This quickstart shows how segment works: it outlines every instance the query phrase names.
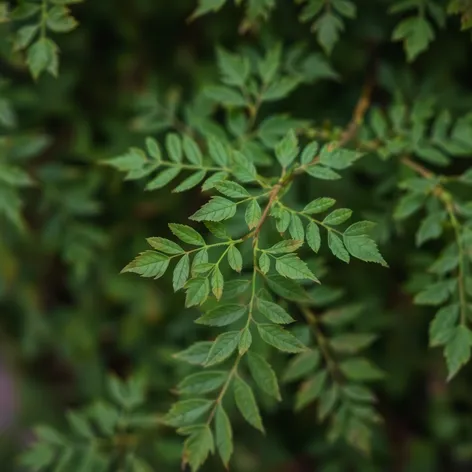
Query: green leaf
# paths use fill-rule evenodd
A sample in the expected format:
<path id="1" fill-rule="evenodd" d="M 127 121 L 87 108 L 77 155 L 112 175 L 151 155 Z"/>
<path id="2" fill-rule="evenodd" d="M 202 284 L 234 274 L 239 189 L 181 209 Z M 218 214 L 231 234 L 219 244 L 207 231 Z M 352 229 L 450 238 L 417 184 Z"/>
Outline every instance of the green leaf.
<path id="1" fill-rule="evenodd" d="M 180 137 L 175 133 L 168 133 L 166 136 L 166 140 L 165 144 L 167 152 L 172 161 L 176 163 L 181 163 L 183 158 L 182 143 Z"/>
<path id="2" fill-rule="evenodd" d="M 430 325 L 429 334 L 429 343 L 431 347 L 434 347 L 446 344 L 453 335 L 456 326 L 459 320 L 460 309 L 459 304 L 453 304 L 441 308 L 436 314 Z"/>
<path id="3" fill-rule="evenodd" d="M 293 254 L 287 254 L 276 259 L 276 269 L 279 274 L 285 277 L 292 279 L 308 279 L 319 283 L 319 281 L 307 266 L 306 263 Z"/>
<path id="4" fill-rule="evenodd" d="M 293 214 L 291 218 L 291 220 L 289 228 L 290 235 L 296 240 L 301 241 L 303 242 L 305 238 L 305 233 L 303 224 L 299 216 L 295 214 Z"/>
<path id="5" fill-rule="evenodd" d="M 294 281 L 277 274 L 273 275 L 268 275 L 266 279 L 270 289 L 278 295 L 288 300 L 293 301 L 306 301 L 308 297 L 306 293 L 300 285 Z"/>
<path id="6" fill-rule="evenodd" d="M 289 226 L 291 219 L 291 214 L 288 210 L 282 209 L 281 208 L 278 214 L 278 218 L 276 224 L 277 229 L 280 233 L 284 233 L 287 229 Z"/>
<path id="7" fill-rule="evenodd" d="M 326 144 L 322 149 L 320 155 L 320 162 L 324 165 L 328 167 L 333 169 L 340 170 L 344 169 L 350 166 L 361 156 L 358 152 L 346 149 L 339 148 L 334 144 Z"/>
<path id="8" fill-rule="evenodd" d="M 292 163 L 299 153 L 298 140 L 293 130 L 290 130 L 284 138 L 276 145 L 275 150 L 276 157 L 283 168 L 287 167 Z"/>
<path id="9" fill-rule="evenodd" d="M 366 236 L 348 236 L 344 235 L 343 239 L 345 246 L 348 251 L 352 256 L 364 261 L 369 262 L 373 262 L 378 263 L 386 267 L 388 267 L 386 262 L 381 255 L 375 242 L 371 239 Z"/>
<path id="10" fill-rule="evenodd" d="M 297 355 L 298 356 L 293 357 L 285 370 L 283 377 L 283 382 L 292 382 L 298 380 L 303 377 L 312 372 L 317 368 L 320 363 L 321 357 L 319 352 L 310 350 Z"/>
<path id="11" fill-rule="evenodd" d="M 319 251 L 321 243 L 321 238 L 320 231 L 318 225 L 313 222 L 310 222 L 307 227 L 306 232 L 306 239 L 307 243 L 312 250 L 316 253 Z"/>
<path id="12" fill-rule="evenodd" d="M 204 89 L 205 95 L 212 100 L 228 107 L 246 107 L 246 101 L 242 94 L 238 91 L 229 87 L 225 86 L 209 86 Z"/>
<path id="13" fill-rule="evenodd" d="M 303 241 L 299 240 L 287 239 L 289 240 L 284 240 L 277 243 L 265 251 L 271 254 L 283 254 L 295 252 L 297 250 L 303 245 Z"/>
<path id="14" fill-rule="evenodd" d="M 231 423 L 224 409 L 220 403 L 216 408 L 215 417 L 215 426 L 216 446 L 222 461 L 226 468 L 228 468 L 229 461 L 233 452 L 233 439 Z"/>
<path id="15" fill-rule="evenodd" d="M 146 191 L 150 191 L 162 188 L 172 181 L 173 179 L 177 177 L 181 169 L 177 167 L 169 167 L 161 172 L 152 180 L 146 185 Z"/>
<path id="16" fill-rule="evenodd" d="M 188 400 L 180 401 L 173 404 L 169 412 L 165 415 L 164 420 L 167 425 L 174 427 L 180 427 L 190 425 L 201 417 L 205 413 L 209 411 L 213 403 L 213 401 L 201 399 L 190 399 Z"/>
<path id="17" fill-rule="evenodd" d="M 344 334 L 340 334 L 331 338 L 330 341 L 331 346 L 334 351 L 342 353 L 355 353 L 369 346 L 378 337 L 374 334 L 346 333 Z"/>
<path id="18" fill-rule="evenodd" d="M 196 246 L 203 246 L 206 244 L 204 239 L 197 231 L 190 227 L 186 225 L 178 224 L 174 223 L 170 223 L 169 226 L 170 229 L 173 234 L 182 241 L 188 244 Z"/>
<path id="19" fill-rule="evenodd" d="M 375 223 L 368 221 L 360 221 L 353 224 L 346 229 L 344 233 L 344 236 L 360 236 L 366 234 L 368 234 L 376 225 Z"/>
<path id="20" fill-rule="evenodd" d="M 232 245 L 230 248 L 227 256 L 230 267 L 237 272 L 241 272 L 242 268 L 243 261 L 242 256 L 239 250 L 236 246 Z"/>
<path id="21" fill-rule="evenodd" d="M 169 257 L 154 251 L 146 251 L 141 253 L 121 271 L 122 273 L 129 272 L 137 273 L 143 277 L 153 277 L 157 279 L 163 276 L 169 264 Z"/>
<path id="22" fill-rule="evenodd" d="M 238 346 L 240 335 L 240 331 L 229 331 L 219 335 L 213 343 L 205 363 L 205 366 L 208 367 L 222 362 L 232 355 L 235 350 Z"/>
<path id="23" fill-rule="evenodd" d="M 202 316 L 198 318 L 195 322 L 201 324 L 212 326 L 225 326 L 230 324 L 240 319 L 247 311 L 247 307 L 242 305 L 234 304 L 228 304 L 224 305 L 218 306 L 217 307 L 207 312 Z"/>
<path id="24" fill-rule="evenodd" d="M 334 171 L 329 168 L 322 166 L 318 164 L 306 168 L 305 171 L 307 173 L 311 176 L 318 179 L 325 180 L 336 180 L 342 178 L 338 173 Z"/>
<path id="25" fill-rule="evenodd" d="M 280 66 L 282 49 L 280 44 L 276 44 L 269 49 L 263 60 L 258 61 L 257 65 L 258 67 L 259 74 L 263 82 L 267 84 L 271 82 L 276 74 Z"/>
<path id="26" fill-rule="evenodd" d="M 222 274 L 218 266 L 216 266 L 213 272 L 211 280 L 212 287 L 212 291 L 217 300 L 218 300 L 222 297 L 224 286 L 224 279 Z"/>
<path id="27" fill-rule="evenodd" d="M 248 326 L 246 328 L 242 330 L 238 346 L 238 351 L 240 355 L 242 355 L 248 351 L 252 343 L 252 335 L 250 330 Z"/>
<path id="28" fill-rule="evenodd" d="M 295 409 L 298 411 L 302 409 L 315 400 L 319 397 L 321 393 L 326 382 L 327 376 L 327 371 L 321 371 L 302 384 L 299 390 L 296 395 L 295 405 Z"/>
<path id="29" fill-rule="evenodd" d="M 343 388 L 343 392 L 346 396 L 355 401 L 367 402 L 372 403 L 376 400 L 374 395 L 368 388 L 359 385 L 351 384 L 352 385 L 347 385 Z"/>
<path id="30" fill-rule="evenodd" d="M 355 18 L 356 14 L 356 5 L 352 2 L 349 0 L 333 0 L 333 5 L 335 9 L 336 10 L 343 16 L 349 18 Z"/>
<path id="31" fill-rule="evenodd" d="M 342 209 L 337 209 L 328 215 L 327 215 L 323 221 L 323 223 L 327 225 L 334 226 L 341 224 L 350 218 L 352 214 L 352 210 L 345 208 L 340 208 Z"/>
<path id="32" fill-rule="evenodd" d="M 36 25 L 29 25 L 21 27 L 17 32 L 14 39 L 14 50 L 20 50 L 24 49 L 29 46 L 29 45 L 33 40 L 40 29 L 40 25 L 34 24 Z"/>
<path id="33" fill-rule="evenodd" d="M 211 341 L 200 341 L 195 343 L 186 349 L 178 353 L 174 354 L 175 358 L 193 365 L 203 365 L 208 356 L 210 350 L 212 345 Z"/>
<path id="34" fill-rule="evenodd" d="M 71 426 L 71 430 L 83 438 L 88 439 L 94 439 L 95 435 L 87 419 L 83 416 L 71 411 L 66 414 L 68 422 Z"/>
<path id="35" fill-rule="evenodd" d="M 262 253 L 259 259 L 259 267 L 263 274 L 267 274 L 270 269 L 270 258 L 266 253 Z"/>
<path id="36" fill-rule="evenodd" d="M 207 278 L 196 278 L 189 280 L 186 284 L 186 298 L 185 305 L 187 308 L 193 306 L 200 305 L 204 303 L 208 297 L 210 289 L 209 282 Z"/>
<path id="37" fill-rule="evenodd" d="M 235 182 L 227 181 L 221 181 L 214 186 L 219 192 L 228 197 L 237 199 L 251 197 L 248 191 L 243 187 L 239 184 Z"/>
<path id="38" fill-rule="evenodd" d="M 191 271 L 192 276 L 196 276 L 198 271 L 194 270 L 203 264 L 209 263 L 208 262 L 208 253 L 207 249 L 202 249 L 195 254 L 192 264 Z"/>
<path id="39" fill-rule="evenodd" d="M 186 157 L 191 163 L 197 166 L 201 166 L 203 161 L 202 154 L 198 145 L 190 136 L 184 135 L 182 143 L 183 145 L 183 150 Z"/>
<path id="40" fill-rule="evenodd" d="M 174 193 L 178 193 L 186 191 L 191 189 L 198 185 L 205 177 L 206 175 L 206 171 L 202 170 L 196 172 L 187 178 L 182 182 L 175 188 L 172 190 Z"/>
<path id="41" fill-rule="evenodd" d="M 192 220 L 199 221 L 222 221 L 231 218 L 235 215 L 237 207 L 234 202 L 223 197 L 215 196 L 207 203 L 189 218 Z"/>
<path id="42" fill-rule="evenodd" d="M 47 71 L 56 78 L 58 74 L 58 47 L 53 41 L 45 37 L 41 37 L 28 48 L 27 57 L 27 62 L 32 74 L 35 79 L 38 79 L 42 72 Z"/>
<path id="43" fill-rule="evenodd" d="M 264 433 L 264 429 L 257 404 L 251 387 L 243 380 L 238 376 L 236 376 L 233 383 L 233 390 L 236 404 L 240 412 L 246 421 L 255 428 Z"/>
<path id="44" fill-rule="evenodd" d="M 332 385 L 329 389 L 322 394 L 319 400 L 318 413 L 318 417 L 320 421 L 323 421 L 331 412 L 335 406 L 337 401 L 339 397 L 339 390 L 337 385 Z"/>
<path id="45" fill-rule="evenodd" d="M 210 136 L 208 140 L 208 145 L 210 156 L 216 164 L 221 165 L 219 166 L 225 167 L 229 164 L 230 158 L 228 151 L 225 145 L 220 141 L 216 137 Z"/>
<path id="46" fill-rule="evenodd" d="M 187 395 L 198 395 L 211 392 L 222 386 L 228 377 L 228 373 L 224 371 L 205 371 L 193 374 L 186 377 L 179 383 L 177 388 L 180 394 Z"/>
<path id="47" fill-rule="evenodd" d="M 188 437 L 184 444 L 184 450 L 183 454 L 185 458 L 185 461 L 189 463 L 192 472 L 196 472 L 206 460 L 209 454 L 214 451 L 214 444 L 213 435 L 208 425 L 203 426 L 205 427 L 200 428 L 193 434 Z"/>
<path id="48" fill-rule="evenodd" d="M 423 205 L 425 200 L 425 196 L 423 194 L 414 193 L 408 194 L 401 199 L 400 200 L 394 212 L 394 218 L 400 220 L 404 219 L 410 216 L 420 209 Z"/>
<path id="49" fill-rule="evenodd" d="M 190 268 L 190 263 L 188 254 L 185 254 L 179 261 L 176 265 L 173 274 L 173 288 L 175 292 L 176 292 L 185 286 L 186 283 L 189 276 Z"/>
<path id="50" fill-rule="evenodd" d="M 439 238 L 443 231 L 444 212 L 439 213 L 434 213 L 430 215 L 423 219 L 418 230 L 416 234 L 416 244 L 418 247 L 422 245 L 426 241 Z"/>
<path id="51" fill-rule="evenodd" d="M 349 253 L 347 251 L 342 241 L 333 231 L 328 231 L 328 245 L 330 249 L 334 256 L 347 263 L 349 263 L 350 259 Z"/>
<path id="52" fill-rule="evenodd" d="M 274 101 L 282 99 L 287 97 L 300 83 L 300 79 L 296 77 L 284 77 L 275 80 L 262 92 L 262 101 Z"/>
<path id="53" fill-rule="evenodd" d="M 149 245 L 158 251 L 171 255 L 175 255 L 182 254 L 184 251 L 179 245 L 174 242 L 164 238 L 158 237 L 152 237 L 146 239 Z"/>
<path id="54" fill-rule="evenodd" d="M 266 317 L 270 321 L 277 324 L 287 324 L 291 323 L 295 321 L 282 307 L 277 304 L 258 298 L 257 301 L 257 306 L 260 313 Z"/>
<path id="55" fill-rule="evenodd" d="M 323 212 L 327 210 L 333 206 L 336 202 L 336 200 L 331 198 L 326 197 L 322 197 L 314 200 L 305 206 L 302 213 L 309 214 L 315 214 Z"/>
<path id="56" fill-rule="evenodd" d="M 266 393 L 280 401 L 281 399 L 280 391 L 275 373 L 272 368 L 264 358 L 257 353 L 249 352 L 247 356 L 248 363 L 251 374 L 258 387 Z"/>
<path id="57" fill-rule="evenodd" d="M 335 15 L 328 11 L 321 16 L 317 21 L 314 26 L 314 31 L 316 31 L 318 41 L 321 45 L 327 54 L 331 54 L 333 48 L 335 44 L 339 39 L 339 34 L 344 28 L 342 21 Z"/>
<path id="58" fill-rule="evenodd" d="M 472 333 L 465 325 L 461 324 L 455 328 L 451 336 L 448 340 L 445 347 L 445 355 L 448 371 L 448 381 L 454 377 L 463 365 L 464 365 L 469 361 L 471 354 L 471 349 Z"/>
<path id="59" fill-rule="evenodd" d="M 228 85 L 231 85 L 239 87 L 243 87 L 248 79 L 250 71 L 250 62 L 245 58 L 228 52 L 222 48 L 217 48 L 217 59 L 222 81 Z"/>
<path id="60" fill-rule="evenodd" d="M 198 0 L 198 6 L 192 14 L 191 19 L 194 19 L 210 12 L 216 12 L 224 6 L 226 0 Z"/>
<path id="61" fill-rule="evenodd" d="M 356 381 L 370 381 L 379 379 L 383 377 L 382 371 L 372 364 L 369 360 L 361 358 L 352 358 L 344 361 L 339 364 L 339 367 L 341 371 L 348 379 Z"/>
<path id="62" fill-rule="evenodd" d="M 301 163 L 306 166 L 310 164 L 315 158 L 317 155 L 319 148 L 319 144 L 315 141 L 311 141 L 303 150 L 301 156 Z"/>
<path id="63" fill-rule="evenodd" d="M 270 345 L 284 352 L 297 353 L 306 350 L 306 347 L 294 336 L 286 330 L 277 325 L 271 324 L 258 324 L 257 326 L 259 334 L 264 341 Z"/>
<path id="64" fill-rule="evenodd" d="M 417 294 L 414 299 L 414 303 L 420 305 L 439 305 L 443 303 L 450 297 L 451 291 L 455 285 L 455 281 L 444 281 L 436 283 L 427 286 L 424 290 Z"/>
<path id="65" fill-rule="evenodd" d="M 420 54 L 426 50 L 435 37 L 434 31 L 426 18 L 422 16 L 407 18 L 401 21 L 394 30 L 392 34 L 392 41 L 398 41 L 403 40 L 408 61 L 411 62 Z"/>
<path id="66" fill-rule="evenodd" d="M 252 229 L 256 227 L 261 217 L 262 213 L 261 208 L 257 200 L 253 199 L 249 203 L 246 209 L 245 216 L 245 220 L 247 224 L 249 229 Z"/>
<path id="67" fill-rule="evenodd" d="M 68 7 L 58 5 L 51 8 L 48 12 L 46 24 L 49 29 L 55 32 L 62 33 L 70 32 L 77 27 L 78 23 L 70 14 Z"/>
<path id="68" fill-rule="evenodd" d="M 149 155 L 157 161 L 161 161 L 162 160 L 162 156 L 161 151 L 159 145 L 155 139 L 150 137 L 149 137 L 147 138 L 146 139 L 146 147 L 149 154 Z"/>

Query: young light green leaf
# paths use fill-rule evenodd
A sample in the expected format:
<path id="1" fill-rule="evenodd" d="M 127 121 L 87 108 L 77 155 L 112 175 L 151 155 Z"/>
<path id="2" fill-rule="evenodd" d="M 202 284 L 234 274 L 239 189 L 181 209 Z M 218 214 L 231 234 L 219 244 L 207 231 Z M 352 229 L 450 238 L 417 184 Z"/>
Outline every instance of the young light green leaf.
<path id="1" fill-rule="evenodd" d="M 270 83 L 272 81 L 280 66 L 281 54 L 281 48 L 280 44 L 276 44 L 268 50 L 263 60 L 258 61 L 258 68 L 259 74 L 263 82 L 266 84 Z"/>
<path id="2" fill-rule="evenodd" d="M 228 325 L 236 321 L 242 317 L 246 312 L 247 308 L 244 306 L 236 304 L 227 304 L 223 305 L 220 305 L 213 309 L 207 312 L 196 320 L 195 323 L 202 324 L 212 326 L 223 326 Z"/>
<path id="3" fill-rule="evenodd" d="M 348 251 L 352 256 L 364 261 L 368 262 L 372 262 L 379 263 L 385 267 L 389 267 L 386 262 L 381 255 L 376 244 L 373 240 L 366 236 L 348 236 L 344 235 L 343 239 L 345 246 Z"/>
<path id="4" fill-rule="evenodd" d="M 360 157 L 359 153 L 355 151 L 339 148 L 332 144 L 326 144 L 322 149 L 320 155 L 320 162 L 324 165 L 328 167 L 336 170 L 340 170 L 344 169 L 348 167 Z"/>
<path id="5" fill-rule="evenodd" d="M 242 330 L 239 342 L 238 349 L 239 354 L 242 355 L 248 351 L 252 343 L 252 335 L 250 330 L 248 326 Z"/>
<path id="6" fill-rule="evenodd" d="M 228 375 L 226 371 L 206 371 L 205 371 L 189 375 L 180 382 L 177 387 L 179 394 L 186 395 L 198 395 L 211 392 L 222 386 L 226 380 Z"/>
<path id="7" fill-rule="evenodd" d="M 259 259 L 259 267 L 263 274 L 267 274 L 270 269 L 270 258 L 266 253 L 262 253 Z"/>
<path id="8" fill-rule="evenodd" d="M 156 190 L 162 188 L 172 181 L 173 179 L 177 177 L 181 170 L 180 168 L 176 167 L 169 167 L 161 172 L 152 180 L 146 185 L 146 190 L 149 191 Z"/>
<path id="9" fill-rule="evenodd" d="M 471 354 L 471 349 L 472 333 L 465 325 L 461 324 L 454 329 L 451 337 L 447 341 L 444 352 L 448 370 L 448 381 L 454 377 L 463 365 L 469 361 Z"/>
<path id="10" fill-rule="evenodd" d="M 279 274 L 285 277 L 292 279 L 308 279 L 319 283 L 319 281 L 316 277 L 307 266 L 305 262 L 303 261 L 297 256 L 293 254 L 287 254 L 276 259 L 276 269 Z"/>
<path id="11" fill-rule="evenodd" d="M 210 289 L 209 284 L 208 278 L 199 277 L 189 280 L 186 284 L 186 298 L 185 305 L 187 308 L 193 306 L 200 305 L 204 303 L 208 297 Z"/>
<path id="12" fill-rule="evenodd" d="M 197 231 L 190 227 L 186 225 L 178 224 L 174 223 L 170 223 L 169 226 L 170 229 L 173 234 L 182 241 L 188 244 L 196 246 L 205 246 L 205 241 L 201 235 Z"/>
<path id="13" fill-rule="evenodd" d="M 168 154 L 172 161 L 176 163 L 181 163 L 183 158 L 182 142 L 179 136 L 175 133 L 168 133 L 166 136 L 165 146 Z"/>
<path id="14" fill-rule="evenodd" d="M 306 347 L 294 336 L 286 330 L 278 325 L 272 324 L 258 324 L 257 327 L 261 338 L 267 343 L 280 350 L 285 352 L 296 353 L 306 350 Z"/>
<path id="15" fill-rule="evenodd" d="M 199 428 L 188 437 L 184 444 L 184 449 L 183 456 L 190 466 L 192 472 L 196 472 L 201 467 L 208 457 L 208 455 L 214 451 L 214 443 L 212 431 L 208 425 L 202 426 L 204 427 Z"/>
<path id="16" fill-rule="evenodd" d="M 292 358 L 285 371 L 283 377 L 283 382 L 292 382 L 298 380 L 308 374 L 312 372 L 316 369 L 320 362 L 321 357 L 319 351 L 306 351 Z"/>
<path id="17" fill-rule="evenodd" d="M 238 346 L 240 335 L 240 331 L 228 331 L 218 336 L 213 343 L 205 363 L 205 366 L 208 367 L 222 362 L 232 355 L 235 350 Z"/>
<path id="18" fill-rule="evenodd" d="M 281 399 L 280 391 L 275 373 L 267 361 L 257 353 L 249 352 L 247 355 L 249 369 L 254 380 L 259 387 L 269 395 L 280 401 Z"/>
<path id="19" fill-rule="evenodd" d="M 347 251 L 342 241 L 333 231 L 328 231 L 328 245 L 330 249 L 334 256 L 347 263 L 349 263 L 350 259 L 349 253 Z"/>
<path id="20" fill-rule="evenodd" d="M 207 203 L 189 218 L 192 220 L 199 221 L 222 221 L 231 218 L 235 215 L 237 209 L 236 204 L 232 201 L 222 197 L 215 196 Z"/>
<path id="21" fill-rule="evenodd" d="M 220 404 L 216 407 L 215 418 L 215 426 L 216 446 L 222 461 L 226 468 L 228 467 L 229 461 L 233 452 L 233 444 L 232 429 L 230 421 L 222 405 Z"/>
<path id="22" fill-rule="evenodd" d="M 294 240 L 302 241 L 303 242 L 305 238 L 305 233 L 303 224 L 299 216 L 295 214 L 293 214 L 291 218 L 289 229 L 290 234 Z"/>
<path id="23" fill-rule="evenodd" d="M 249 203 L 246 209 L 245 215 L 245 219 L 249 229 L 252 229 L 256 227 L 261 217 L 262 212 L 259 203 L 254 199 L 249 202 Z"/>
<path id="24" fill-rule="evenodd" d="M 160 162 L 162 159 L 161 151 L 159 145 L 155 139 L 150 137 L 146 138 L 146 147 L 149 154 L 149 155 L 157 161 Z"/>
<path id="25" fill-rule="evenodd" d="M 302 384 L 296 396 L 295 405 L 295 410 L 299 411 L 319 397 L 323 389 L 326 382 L 327 377 L 327 373 L 324 369 L 323 371 L 319 372 L 312 377 L 307 381 Z"/>
<path id="26" fill-rule="evenodd" d="M 224 279 L 222 274 L 218 266 L 216 266 L 212 274 L 211 281 L 212 287 L 212 291 L 217 300 L 220 300 L 223 294 L 224 284 Z"/>
<path id="27" fill-rule="evenodd" d="M 189 400 L 180 401 L 173 404 L 169 412 L 165 415 L 164 420 L 167 425 L 174 427 L 180 427 L 190 425 L 199 418 L 211 408 L 213 402 L 209 400 L 199 399 L 191 399 Z"/>
<path id="28" fill-rule="evenodd" d="M 290 130 L 284 138 L 276 145 L 275 150 L 276 157 L 283 168 L 287 167 L 292 163 L 299 153 L 298 140 L 293 130 Z"/>
<path id="29" fill-rule="evenodd" d="M 250 64 L 248 59 L 229 52 L 221 48 L 217 48 L 217 58 L 218 64 L 222 78 L 222 81 L 227 84 L 239 87 L 243 87 L 250 73 Z"/>
<path id="30" fill-rule="evenodd" d="M 317 154 L 319 149 L 319 144 L 315 141 L 313 141 L 307 145 L 303 150 L 301 156 L 301 161 L 302 165 L 307 165 L 311 163 L 315 158 Z"/>
<path id="31" fill-rule="evenodd" d="M 210 156 L 214 162 L 222 167 L 226 167 L 229 163 L 230 159 L 229 153 L 226 147 L 223 143 L 213 136 L 210 136 L 208 140 L 208 145 Z"/>
<path id="32" fill-rule="evenodd" d="M 306 168 L 305 171 L 307 173 L 311 176 L 323 180 L 334 180 L 342 178 L 338 173 L 334 171 L 329 168 L 318 165 L 314 165 Z"/>
<path id="33" fill-rule="evenodd" d="M 164 238 L 158 237 L 151 237 L 146 240 L 150 246 L 159 251 L 171 255 L 175 255 L 182 254 L 184 251 L 178 244 L 170 240 Z"/>
<path id="34" fill-rule="evenodd" d="M 183 150 L 186 157 L 191 163 L 197 166 L 201 166 L 203 161 L 202 154 L 198 145 L 189 135 L 185 135 L 182 142 L 183 146 Z"/>
<path id="35" fill-rule="evenodd" d="M 214 186 L 219 192 L 228 197 L 237 199 L 242 198 L 246 198 L 250 196 L 249 192 L 243 187 L 239 184 L 235 182 L 227 181 L 221 181 Z"/>
<path id="36" fill-rule="evenodd" d="M 303 244 L 303 240 L 299 240 L 287 239 L 289 240 L 284 240 L 277 243 L 265 251 L 271 254 L 284 254 L 294 252 L 300 248 Z"/>
<path id="37" fill-rule="evenodd" d="M 185 282 L 186 283 L 189 276 L 190 268 L 190 263 L 188 254 L 184 254 L 176 265 L 173 275 L 173 287 L 175 292 L 176 292 L 185 286 Z"/>
<path id="38" fill-rule="evenodd" d="M 227 256 L 230 267 L 237 272 L 241 272 L 242 268 L 243 261 L 242 256 L 239 250 L 236 246 L 232 245 L 230 248 Z"/>
<path id="39" fill-rule="evenodd" d="M 264 429 L 257 404 L 251 387 L 243 380 L 238 376 L 236 376 L 233 383 L 233 390 L 236 404 L 240 412 L 247 422 L 254 427 L 264 433 Z"/>
<path id="40" fill-rule="evenodd" d="M 207 249 L 202 249 L 195 254 L 192 264 L 191 268 L 191 272 L 192 276 L 193 276 L 197 275 L 198 271 L 199 270 L 194 270 L 203 264 L 209 263 L 208 262 L 208 253 Z"/>
<path id="41" fill-rule="evenodd" d="M 446 344 L 453 335 L 454 331 L 459 319 L 460 308 L 458 304 L 453 304 L 441 308 L 436 314 L 430 325 L 429 334 L 429 343 L 431 347 L 435 347 Z"/>
<path id="42" fill-rule="evenodd" d="M 45 37 L 41 37 L 28 48 L 27 55 L 27 62 L 32 74 L 36 80 L 42 72 L 47 71 L 55 77 L 58 75 L 58 46 L 50 39 Z"/>
<path id="43" fill-rule="evenodd" d="M 372 222 L 368 221 L 360 221 L 355 223 L 348 227 L 344 233 L 344 236 L 361 236 L 367 234 L 374 228 L 376 224 Z"/>
<path id="44" fill-rule="evenodd" d="M 137 273 L 143 277 L 149 277 L 160 278 L 165 272 L 169 264 L 169 257 L 154 251 L 146 251 L 141 253 L 121 271 L 122 273 L 129 272 Z"/>
<path id="45" fill-rule="evenodd" d="M 287 324 L 291 323 L 295 321 L 280 305 L 258 298 L 257 303 L 258 310 L 270 321 L 277 324 Z"/>
<path id="46" fill-rule="evenodd" d="M 206 171 L 202 170 L 201 170 L 194 173 L 187 178 L 176 187 L 171 191 L 175 193 L 180 193 L 191 189 L 198 185 L 205 177 L 206 175 Z"/>
<path id="47" fill-rule="evenodd" d="M 305 206 L 303 213 L 308 214 L 315 214 L 323 212 L 327 210 L 333 206 L 336 202 L 336 200 L 331 198 L 326 197 L 322 197 L 314 200 Z"/>
<path id="48" fill-rule="evenodd" d="M 327 225 L 334 226 L 338 225 L 344 222 L 350 218 L 352 214 L 352 210 L 345 208 L 340 208 L 342 209 L 337 209 L 328 215 L 327 215 L 323 221 L 323 223 Z"/>
<path id="49" fill-rule="evenodd" d="M 306 231 L 306 239 L 307 243 L 312 250 L 316 253 L 319 251 L 321 243 L 321 237 L 319 228 L 317 224 L 312 221 L 308 225 Z"/>

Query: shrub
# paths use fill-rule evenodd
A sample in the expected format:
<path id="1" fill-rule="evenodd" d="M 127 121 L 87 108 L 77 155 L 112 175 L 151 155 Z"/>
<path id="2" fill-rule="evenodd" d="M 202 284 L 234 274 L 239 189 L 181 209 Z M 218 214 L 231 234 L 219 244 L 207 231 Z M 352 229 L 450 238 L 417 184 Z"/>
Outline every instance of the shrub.
<path id="1" fill-rule="evenodd" d="M 236 0 L 101 2 L 73 0 L 0 2 L 2 81 L 0 85 L 0 219 L 0 301 L 2 309 L 2 366 L 5 430 L 11 433 L 0 454 L 9 470 L 102 471 L 201 470 L 387 470 L 442 470 L 471 465 L 470 401 L 466 392 L 472 341 L 472 196 L 472 122 L 468 59 L 472 11 L 470 1 Z M 22 438 L 35 423 L 33 440 L 26 447 Z"/>

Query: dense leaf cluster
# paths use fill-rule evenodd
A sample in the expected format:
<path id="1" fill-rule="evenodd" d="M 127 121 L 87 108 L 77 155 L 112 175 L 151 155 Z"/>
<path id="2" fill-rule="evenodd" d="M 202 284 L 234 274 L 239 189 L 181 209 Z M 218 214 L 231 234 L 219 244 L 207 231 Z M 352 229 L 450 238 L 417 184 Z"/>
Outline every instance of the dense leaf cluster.
<path id="1" fill-rule="evenodd" d="M 14 433 L 0 455 L 11 470 L 108 471 L 193 470 L 292 470 L 308 458 L 308 470 L 386 470 L 398 459 L 398 470 L 436 470 L 471 460 L 470 400 L 466 391 L 472 343 L 472 114 L 468 64 L 472 3 L 467 0 L 396 0 L 375 2 L 347 0 L 201 0 L 159 5 L 147 0 L 129 4 L 72 0 L 24 0 L 0 3 L 0 306 L 4 312 L 0 325 L 0 382 L 4 365 L 16 367 L 22 380 L 11 386 L 27 393 L 19 406 L 8 404 L 17 424 L 1 425 Z M 68 372 L 62 386 L 53 383 L 55 362 Z M 34 440 L 25 448 L 20 438 L 34 422 Z M 47 401 L 35 394 L 45 385 Z M 105 53 L 90 54 L 101 43 Z M 159 16 L 159 29 L 148 21 Z M 467 415 L 453 411 L 459 403 Z"/>

